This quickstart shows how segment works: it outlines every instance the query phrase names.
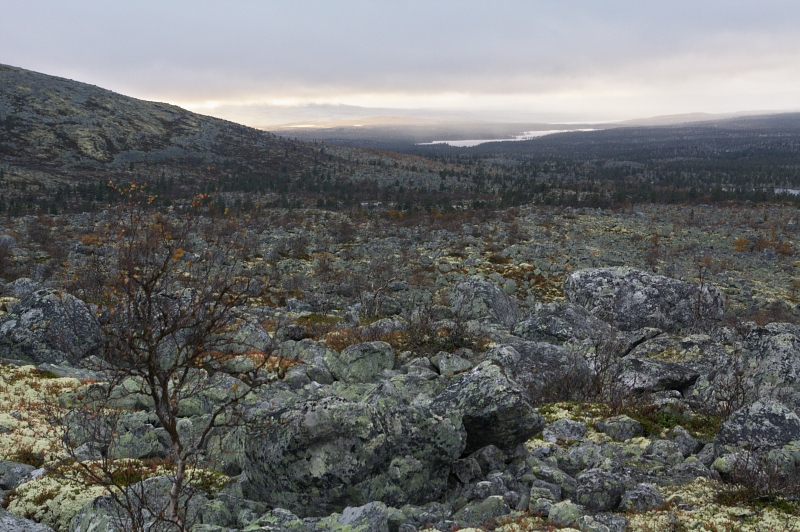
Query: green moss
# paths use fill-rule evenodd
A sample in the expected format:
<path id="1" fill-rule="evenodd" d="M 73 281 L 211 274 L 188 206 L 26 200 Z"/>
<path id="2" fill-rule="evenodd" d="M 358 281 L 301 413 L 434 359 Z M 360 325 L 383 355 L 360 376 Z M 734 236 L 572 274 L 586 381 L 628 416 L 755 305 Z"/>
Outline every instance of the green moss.
<path id="1" fill-rule="evenodd" d="M 316 313 L 312 313 L 305 316 L 300 317 L 295 321 L 299 325 L 334 325 L 340 321 L 340 317 L 332 316 Z"/>
<path id="2" fill-rule="evenodd" d="M 723 420 L 718 416 L 696 414 L 687 416 L 681 413 L 667 410 L 657 410 L 655 406 L 647 406 L 628 410 L 623 413 L 642 424 L 647 435 L 659 435 L 679 425 L 685 428 L 695 437 L 705 440 L 711 439 L 716 435 Z"/>

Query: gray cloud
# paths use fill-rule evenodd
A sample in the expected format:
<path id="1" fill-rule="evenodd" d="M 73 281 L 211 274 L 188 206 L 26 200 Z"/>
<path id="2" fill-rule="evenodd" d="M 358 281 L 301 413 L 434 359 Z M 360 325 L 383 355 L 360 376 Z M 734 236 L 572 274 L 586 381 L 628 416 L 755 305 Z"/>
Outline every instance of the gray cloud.
<path id="1" fill-rule="evenodd" d="M 217 100 L 228 102 L 294 98 L 303 101 L 342 101 L 432 107 L 444 94 L 459 93 L 454 104 L 502 108 L 525 106 L 581 112 L 603 108 L 616 113 L 800 107 L 800 3 L 793 1 L 681 1 L 659 2 L 625 1 L 484 2 L 456 1 L 349 2 L 181 1 L 33 1 L 0 0 L 0 62 L 78 79 L 137 96 L 184 103 Z"/>

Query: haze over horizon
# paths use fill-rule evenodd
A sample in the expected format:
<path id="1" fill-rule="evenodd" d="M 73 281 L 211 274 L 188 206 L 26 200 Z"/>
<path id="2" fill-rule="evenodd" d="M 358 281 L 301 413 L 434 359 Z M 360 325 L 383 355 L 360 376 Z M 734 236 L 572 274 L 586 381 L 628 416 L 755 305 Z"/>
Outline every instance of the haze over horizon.
<path id="1" fill-rule="evenodd" d="M 191 110 L 255 126 L 387 116 L 460 120 L 539 122 L 599 122 L 698 112 L 792 111 L 800 109 L 800 4 L 788 1 L 744 2 L 609 2 L 568 1 L 539 3 L 445 2 L 398 2 L 298 3 L 235 1 L 222 4 L 206 1 L 111 3 L 97 0 L 21 2 L 0 0 L 0 63 L 86 82 L 139 98 L 173 103 Z"/>

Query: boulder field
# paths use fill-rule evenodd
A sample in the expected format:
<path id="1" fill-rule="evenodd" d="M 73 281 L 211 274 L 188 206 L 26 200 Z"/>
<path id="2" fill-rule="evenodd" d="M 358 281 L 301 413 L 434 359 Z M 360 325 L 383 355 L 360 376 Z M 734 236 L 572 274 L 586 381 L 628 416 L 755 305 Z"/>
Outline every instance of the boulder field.
<path id="1" fill-rule="evenodd" d="M 356 342 L 336 352 L 322 342 L 267 334 L 258 323 L 245 323 L 237 336 L 256 338 L 280 356 L 300 362 L 248 398 L 247 425 L 215 432 L 199 463 L 231 477 L 222 489 L 198 491 L 188 508 L 196 532 L 259 530 L 278 532 L 353 531 L 411 532 L 428 527 L 446 531 L 536 514 L 556 525 L 596 531 L 623 531 L 627 525 L 625 512 L 642 512 L 665 504 L 660 487 L 725 477 L 742 453 L 756 453 L 791 468 L 800 460 L 800 431 L 797 350 L 800 328 L 787 324 L 751 325 L 741 331 L 720 326 L 725 301 L 715 286 L 687 283 L 628 268 L 581 269 L 565 279 L 565 301 L 539 305 L 526 316 L 500 286 L 484 279 L 467 278 L 453 286 L 450 314 L 488 339 L 485 350 L 461 349 L 429 356 L 398 352 L 384 341 Z M 47 372 L 104 382 L 88 363 L 100 347 L 100 336 L 81 301 L 48 289 L 29 292 L 0 322 L 0 358 L 38 366 Z M 655 427 L 605 406 L 585 409 L 577 401 L 541 402 L 557 380 L 584 386 L 611 370 L 631 395 L 675 419 L 690 420 L 694 412 L 718 410 L 732 375 L 741 368 L 749 394 L 711 434 L 681 426 Z M 120 443 L 106 451 L 135 460 L 167 456 L 163 431 L 144 400 L 128 400 L 116 427 Z M 126 528 L 109 497 L 95 498 L 69 520 L 69 532 L 109 532 Z M 244 383 L 221 379 L 220 390 L 184 406 L 185 431 L 201 425 L 212 404 L 227 400 L 224 390 Z M 0 465 L 0 488 L 7 491 L 34 481 L 32 467 L 3 461 Z M 43 531 L 51 528 L 0 510 L 0 530 Z M 141 489 L 159 493 L 165 477 L 143 479 Z M 612 353 L 602 368 L 598 356 L 601 344 Z M 73 403 L 80 390 L 62 395 L 62 405 Z M 400 327 L 412 319 L 399 316 L 388 320 Z M 88 457 L 94 442 L 84 437 Z"/>

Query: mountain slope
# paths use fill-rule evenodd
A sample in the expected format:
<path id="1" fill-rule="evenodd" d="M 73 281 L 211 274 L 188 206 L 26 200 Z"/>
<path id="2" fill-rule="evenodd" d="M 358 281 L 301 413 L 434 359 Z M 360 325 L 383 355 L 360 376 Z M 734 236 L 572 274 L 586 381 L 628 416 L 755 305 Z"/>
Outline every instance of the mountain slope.
<path id="1" fill-rule="evenodd" d="M 172 105 L 139 100 L 90 85 L 8 66 L 0 65 L 0 154 L 15 160 L 66 168 L 73 165 L 85 165 L 97 168 L 107 165 L 118 165 L 140 160 L 165 161 L 196 157 L 215 159 L 233 158 L 243 160 L 255 157 L 274 157 L 285 144 L 275 136 L 219 119 L 198 115 Z"/>
<path id="2" fill-rule="evenodd" d="M 0 64 L 0 213 L 6 202 L 15 205 L 16 213 L 99 208 L 114 199 L 106 183 L 148 183 L 165 203 L 201 192 L 238 193 L 231 201 L 267 204 L 323 204 L 334 208 L 377 198 L 381 189 L 387 184 L 431 191 L 440 181 L 439 173 L 443 165 L 413 156 L 297 141 L 216 118 L 196 114 L 173 105 L 139 100 L 91 85 Z"/>

